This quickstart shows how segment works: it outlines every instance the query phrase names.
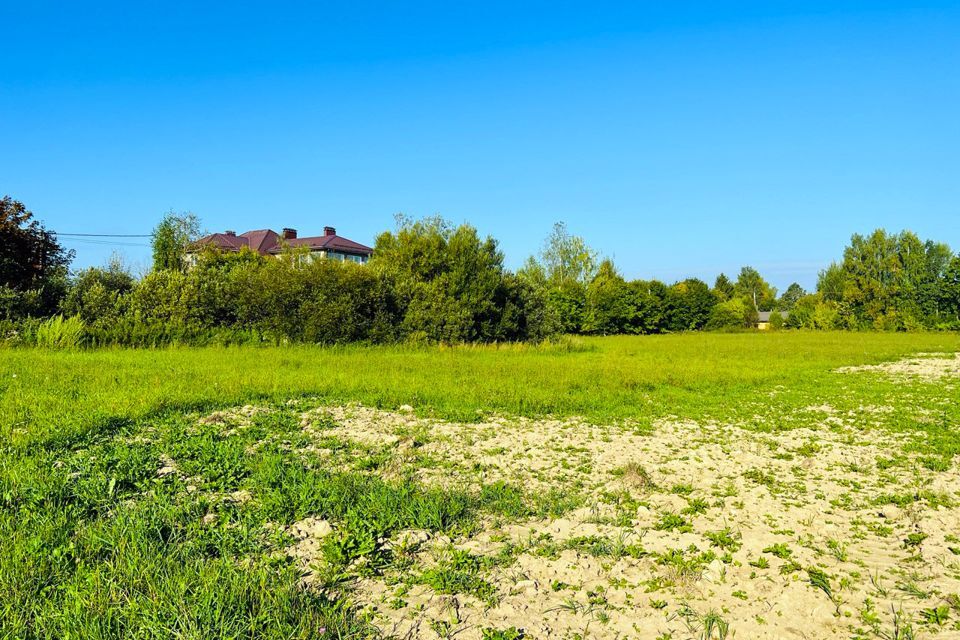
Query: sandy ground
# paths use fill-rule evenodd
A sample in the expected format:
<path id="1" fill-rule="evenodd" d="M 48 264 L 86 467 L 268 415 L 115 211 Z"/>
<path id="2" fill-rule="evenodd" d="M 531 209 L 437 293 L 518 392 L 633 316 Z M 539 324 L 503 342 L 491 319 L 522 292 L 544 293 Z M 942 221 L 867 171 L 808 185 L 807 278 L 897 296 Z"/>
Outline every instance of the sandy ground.
<path id="1" fill-rule="evenodd" d="M 902 377 L 912 377 L 930 380 L 939 380 L 945 378 L 955 378 L 960 376 L 960 354 L 928 353 L 918 353 L 912 357 L 893 362 L 874 365 L 865 365 L 840 368 L 837 372 L 844 373 L 873 372 Z"/>
<path id="2" fill-rule="evenodd" d="M 401 574 L 360 581 L 355 596 L 385 634 L 400 637 L 480 637 L 483 629 L 523 628 L 529 638 L 705 638 L 706 612 L 717 612 L 736 638 L 850 638 L 856 631 L 893 633 L 895 616 L 916 621 L 921 611 L 946 604 L 945 596 L 960 592 L 960 544 L 949 536 L 960 535 L 960 509 L 953 505 L 960 490 L 958 469 L 932 472 L 915 463 L 878 470 L 877 462 L 903 447 L 898 439 L 873 433 L 860 438 L 857 424 L 825 405 L 806 409 L 825 426 L 765 435 L 723 425 L 664 421 L 649 434 L 627 425 L 594 426 L 578 420 L 493 419 L 481 424 L 457 424 L 353 406 L 317 410 L 302 417 L 308 432 L 316 417 L 323 416 L 321 433 L 367 443 L 394 446 L 401 467 L 405 457 L 422 482 L 447 486 L 478 485 L 502 480 L 536 495 L 558 490 L 582 497 L 582 506 L 559 517 L 512 522 L 505 518 L 492 519 L 482 530 L 451 540 L 408 531 L 403 546 L 414 563 Z M 483 577 L 497 593 L 486 601 L 465 594 L 439 594 L 415 581 L 417 573 L 445 562 L 455 548 L 486 558 L 509 558 L 485 568 Z M 810 583 L 817 570 L 824 572 L 831 596 Z M 728 532 L 728 543 L 716 542 L 718 530 Z M 305 567 L 320 560 L 300 554 Z M 946 627 L 939 637 L 960 637 Z"/>
<path id="3" fill-rule="evenodd" d="M 312 456 L 329 454 L 330 436 L 390 453 L 387 464 L 369 472 L 391 479 L 411 477 L 427 485 L 475 490 L 504 482 L 540 505 L 539 516 L 489 516 L 476 529 L 451 537 L 404 530 L 385 543 L 395 559 L 381 575 L 356 579 L 346 594 L 388 638 L 499 638 L 491 630 L 522 629 L 526 638 L 612 639 L 751 638 L 845 639 L 850 638 L 960 638 L 960 469 L 957 464 L 934 464 L 904 451 L 905 440 L 882 429 L 894 408 L 875 405 L 847 413 L 819 403 L 801 410 L 805 428 L 763 432 L 722 424 L 664 420 L 647 429 L 628 423 L 597 425 L 585 421 L 492 417 L 483 422 L 464 424 L 417 417 L 412 406 L 391 412 L 355 405 L 318 408 L 300 412 L 300 427 L 313 443 L 305 448 Z M 960 372 L 960 355 L 922 354 L 897 363 L 840 369 L 840 373 L 870 373 L 927 380 L 952 388 Z M 323 541 L 338 525 L 309 517 L 285 529 L 294 542 L 284 551 L 302 569 L 305 588 L 312 588 L 323 563 Z M 454 569 L 457 559 L 470 561 L 469 581 L 442 590 L 427 586 L 424 576 Z M 250 406 L 206 417 L 230 430 L 262 409 Z"/>

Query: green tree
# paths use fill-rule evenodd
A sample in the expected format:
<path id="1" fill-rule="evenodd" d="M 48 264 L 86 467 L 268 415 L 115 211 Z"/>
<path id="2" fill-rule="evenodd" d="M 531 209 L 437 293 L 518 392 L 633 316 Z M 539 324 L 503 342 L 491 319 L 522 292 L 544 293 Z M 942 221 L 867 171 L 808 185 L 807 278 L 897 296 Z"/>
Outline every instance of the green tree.
<path id="1" fill-rule="evenodd" d="M 398 215 L 396 232 L 381 233 L 376 240 L 374 257 L 369 264 L 370 269 L 386 278 L 395 291 L 403 310 L 403 332 L 410 337 L 452 343 L 471 341 L 511 340 L 524 339 L 526 335 L 503 335 L 504 327 L 530 326 L 525 322 L 518 322 L 516 303 L 521 299 L 533 303 L 538 300 L 536 296 L 513 298 L 510 312 L 514 317 L 507 322 L 504 317 L 512 285 L 503 267 L 503 257 L 494 238 L 481 239 L 474 227 L 465 224 L 455 227 L 438 216 L 417 221 Z"/>
<path id="2" fill-rule="evenodd" d="M 769 321 L 771 330 L 779 330 L 785 327 L 785 320 L 783 315 L 778 311 L 774 311 L 770 313 Z"/>
<path id="3" fill-rule="evenodd" d="M 776 289 L 764 280 L 758 271 L 752 267 L 746 266 L 741 269 L 734 287 L 735 294 L 743 297 L 750 301 L 756 311 L 768 311 L 772 309 L 776 299 Z"/>
<path id="4" fill-rule="evenodd" d="M 67 271 L 74 254 L 60 246 L 54 233 L 47 230 L 21 202 L 14 200 L 9 196 L 4 196 L 0 201 L 0 315 L 11 319 L 28 315 L 48 315 L 54 313 L 65 292 Z"/>
<path id="5" fill-rule="evenodd" d="M 820 271 L 818 275 L 817 292 L 821 295 L 823 299 L 835 302 L 840 302 L 844 300 L 847 283 L 847 275 L 843 267 L 839 264 L 834 262 L 829 265 L 826 269 Z"/>
<path id="6" fill-rule="evenodd" d="M 785 321 L 784 325 L 789 328 L 813 328 L 813 316 L 816 306 L 823 300 L 819 294 L 808 294 L 799 298 L 795 303 Z"/>
<path id="7" fill-rule="evenodd" d="M 698 279 L 688 279 L 677 283 L 669 288 L 665 299 L 666 323 L 666 328 L 672 331 L 685 331 L 702 329 L 707 323 L 710 317 L 712 309 L 718 301 L 706 283 Z"/>
<path id="8" fill-rule="evenodd" d="M 583 332 L 602 335 L 625 333 L 634 313 L 629 287 L 617 271 L 612 261 L 606 258 L 601 263 L 596 274 L 587 287 L 586 294 L 586 306 L 583 323 Z"/>
<path id="9" fill-rule="evenodd" d="M 548 281 L 554 286 L 562 289 L 572 284 L 585 285 L 592 280 L 597 270 L 597 253 L 588 246 L 582 237 L 573 235 L 568 232 L 565 223 L 557 221 L 545 242 L 541 254 L 541 258 Z"/>
<path id="10" fill-rule="evenodd" d="M 166 270 L 173 270 L 182 271 L 185 267 L 184 256 L 191 243 L 197 240 L 200 234 L 200 220 L 195 214 L 188 212 L 179 213 L 170 211 L 163 218 L 153 231 L 151 243 L 153 252 L 153 267 L 155 271 Z"/>
<path id="11" fill-rule="evenodd" d="M 778 301 L 777 306 L 778 310 L 783 311 L 789 311 L 793 309 L 799 299 L 808 294 L 798 283 L 795 282 L 790 284 Z"/>
<path id="12" fill-rule="evenodd" d="M 938 288 L 938 305 L 944 318 L 949 322 L 954 323 L 955 328 L 960 328 L 960 254 L 952 258 L 945 269 Z"/>
<path id="13" fill-rule="evenodd" d="M 729 300 L 716 304 L 712 309 L 705 328 L 712 330 L 726 330 L 741 329 L 753 326 L 751 317 L 756 315 L 756 311 L 748 301 L 740 297 L 735 297 Z"/>
<path id="14" fill-rule="evenodd" d="M 716 277 L 713 290 L 719 301 L 726 301 L 732 298 L 735 294 L 735 285 L 723 272 Z"/>
<path id="15" fill-rule="evenodd" d="M 882 329 L 908 329 L 934 325 L 945 310 L 941 307 L 942 296 L 940 292 L 952 255 L 947 245 L 930 241 L 923 242 L 915 233 L 906 230 L 894 236 L 880 228 L 868 236 L 853 234 L 840 265 L 831 265 L 829 270 L 821 275 L 819 287 L 825 301 L 839 303 L 838 311 L 845 324 L 860 327 Z M 842 282 L 842 296 L 836 293 Z"/>
<path id="16" fill-rule="evenodd" d="M 631 305 L 633 309 L 633 314 L 630 322 L 627 327 L 627 333 L 644 334 L 660 333 L 666 330 L 668 322 L 667 299 L 669 295 L 668 287 L 662 282 L 656 280 L 644 281 L 638 280 L 628 283 L 631 293 Z"/>

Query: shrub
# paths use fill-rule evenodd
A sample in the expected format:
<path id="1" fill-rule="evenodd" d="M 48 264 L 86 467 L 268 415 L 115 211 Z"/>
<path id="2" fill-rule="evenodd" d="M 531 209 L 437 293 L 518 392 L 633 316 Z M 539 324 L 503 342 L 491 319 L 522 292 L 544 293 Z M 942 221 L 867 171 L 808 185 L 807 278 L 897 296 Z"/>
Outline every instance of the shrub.
<path id="1" fill-rule="evenodd" d="M 770 316 L 769 321 L 771 330 L 779 330 L 785 327 L 785 321 L 783 315 L 777 311 L 773 311 Z"/>
<path id="2" fill-rule="evenodd" d="M 751 312 L 756 313 L 740 298 L 734 298 L 730 300 L 716 304 L 711 310 L 709 319 L 706 325 L 706 329 L 717 330 L 742 329 L 751 325 L 749 318 Z"/>

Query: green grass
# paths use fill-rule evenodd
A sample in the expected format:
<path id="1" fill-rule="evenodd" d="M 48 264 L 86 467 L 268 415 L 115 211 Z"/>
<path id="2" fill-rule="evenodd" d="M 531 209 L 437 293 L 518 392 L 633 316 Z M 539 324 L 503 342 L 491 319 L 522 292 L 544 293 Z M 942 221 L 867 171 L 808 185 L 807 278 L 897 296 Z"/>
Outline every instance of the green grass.
<path id="1" fill-rule="evenodd" d="M 451 533 L 473 528 L 481 518 L 521 518 L 557 515 L 577 504 L 577 496 L 558 487 L 555 493 L 528 496 L 522 488 L 496 482 L 479 488 L 423 486 L 411 479 L 382 477 L 374 472 L 389 464 L 394 452 L 328 437 L 323 443 L 328 456 L 310 453 L 289 400 L 299 398 L 308 406 L 357 401 L 391 410 L 408 403 L 421 414 L 472 422 L 488 414 L 580 416 L 596 422 L 630 420 L 641 430 L 662 417 L 730 422 L 761 431 L 816 425 L 823 417 L 802 408 L 827 403 L 844 413 L 872 405 L 889 407 L 883 427 L 912 436 L 907 444 L 939 468 L 960 451 L 960 409 L 939 384 L 895 381 L 876 375 L 842 376 L 830 372 L 837 367 L 893 360 L 916 351 L 960 351 L 960 338 L 952 334 L 777 333 L 724 335 L 700 334 L 572 340 L 552 345 L 448 348 L 378 347 L 195 348 L 80 351 L 0 350 L 0 594 L 0 638 L 258 638 L 363 637 L 372 632 L 355 614 L 344 586 L 352 577 L 398 560 L 382 542 L 404 528 Z M 280 553 L 289 542 L 281 528 L 308 516 L 329 519 L 335 530 L 323 545 L 322 590 L 301 589 L 299 569 Z M 473 556 L 452 555 L 418 580 L 441 591 L 493 598 Z M 196 422 L 199 413 L 248 403 L 274 407 L 235 432 Z M 707 555 L 678 552 L 661 560 L 681 573 L 700 569 Z M 934 493 L 879 496 L 877 502 L 934 501 Z M 720 549 L 739 548 L 738 535 L 725 529 L 710 541 Z M 677 514 L 663 514 L 659 528 L 683 531 L 689 521 Z M 690 498 L 684 512 L 693 517 L 710 508 L 702 498 Z M 828 580 L 811 568 L 810 583 L 830 596 Z M 157 474 L 167 456 L 176 461 L 176 473 Z M 226 499 L 233 492 L 248 492 L 256 498 L 246 503 Z M 625 470 L 622 478 L 636 480 L 637 470 Z"/>
<path id="2" fill-rule="evenodd" d="M 325 348 L 304 346 L 80 351 L 0 350 L 0 437 L 20 443 L 63 441 L 92 430 L 108 431 L 134 419 L 165 410 L 187 411 L 266 400 L 282 401 L 307 394 L 331 402 L 360 401 L 372 406 L 392 408 L 407 404 L 441 417 L 476 421 L 479 412 L 499 412 L 511 415 L 580 415 L 597 421 L 628 418 L 646 422 L 665 415 L 751 419 L 757 407 L 801 407 L 818 389 L 846 390 L 851 402 L 881 401 L 897 385 L 888 381 L 838 379 L 829 372 L 838 366 L 884 362 L 918 351 L 960 351 L 960 337 L 952 334 L 786 333 L 717 335 L 700 334 L 582 339 L 550 346 L 456 347 L 452 348 L 362 347 Z"/>

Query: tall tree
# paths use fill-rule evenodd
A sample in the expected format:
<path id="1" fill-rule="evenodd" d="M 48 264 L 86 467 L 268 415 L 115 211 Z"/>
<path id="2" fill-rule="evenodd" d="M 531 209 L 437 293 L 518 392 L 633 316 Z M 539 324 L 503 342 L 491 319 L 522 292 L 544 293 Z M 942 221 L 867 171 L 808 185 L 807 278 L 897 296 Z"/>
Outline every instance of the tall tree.
<path id="1" fill-rule="evenodd" d="M 720 301 L 724 301 L 728 300 L 735 295 L 735 288 L 733 283 L 724 273 L 720 273 L 715 280 L 713 291 Z"/>
<path id="2" fill-rule="evenodd" d="M 776 298 L 776 289 L 764 280 L 758 271 L 752 267 L 746 266 L 741 269 L 734 287 L 736 294 L 749 300 L 756 311 L 771 311 Z"/>
<path id="3" fill-rule="evenodd" d="M 606 259 L 601 262 L 596 275 L 586 288 L 586 306 L 582 327 L 584 332 L 602 334 L 614 334 L 626 332 L 634 312 L 631 302 L 630 291 L 625 281 L 617 271 L 612 260 Z"/>
<path id="4" fill-rule="evenodd" d="M 46 229 L 21 202 L 14 200 L 9 196 L 4 196 L 0 201 L 0 315 L 10 318 L 32 315 L 47 315 L 55 312 L 66 290 L 67 269 L 74 254 L 61 246 L 53 233 Z"/>
<path id="5" fill-rule="evenodd" d="M 541 259 L 544 265 L 548 280 L 554 287 L 563 288 L 572 284 L 585 285 L 591 281 L 597 270 L 597 253 L 588 246 L 583 238 L 579 236 L 571 235 L 563 222 L 557 222 L 545 242 L 541 255 Z"/>
<path id="6" fill-rule="evenodd" d="M 667 328 L 672 331 L 685 331 L 702 329 L 707 323 L 713 308 L 718 301 L 716 296 L 704 282 L 698 279 L 692 278 L 677 282 L 667 290 L 666 302 L 665 307 Z"/>
<path id="7" fill-rule="evenodd" d="M 807 295 L 807 293 L 798 283 L 794 282 L 789 285 L 778 301 L 778 309 L 784 311 L 789 311 L 793 309 L 799 299 Z"/>
<path id="8" fill-rule="evenodd" d="M 180 271 L 185 268 L 184 257 L 190 244 L 200 236 L 200 220 L 195 214 L 188 212 L 178 213 L 170 210 L 153 230 L 151 243 L 153 251 L 153 265 L 155 271 L 170 270 Z"/>
<path id="9" fill-rule="evenodd" d="M 826 300 L 842 302 L 842 311 L 852 318 L 857 326 L 894 329 L 910 328 L 922 325 L 933 326 L 942 313 L 940 289 L 952 257 L 951 250 L 946 245 L 930 241 L 924 242 L 912 232 L 904 231 L 895 235 L 879 228 L 868 236 L 853 235 L 840 265 L 830 267 L 830 280 L 843 281 L 843 294 L 839 297 L 832 292 L 827 294 L 826 278 L 821 276 L 821 289 Z"/>
<path id="10" fill-rule="evenodd" d="M 376 239 L 374 256 L 370 263 L 370 270 L 386 278 L 395 290 L 403 308 L 403 330 L 407 335 L 421 336 L 429 340 L 453 343 L 468 341 L 514 340 L 526 337 L 505 331 L 505 326 L 517 327 L 516 332 L 530 326 L 523 317 L 531 309 L 524 308 L 521 300 L 513 298 L 509 319 L 505 319 L 506 300 L 518 292 L 503 268 L 503 256 L 495 239 L 491 237 L 481 238 L 475 228 L 465 224 L 455 227 L 437 216 L 416 221 L 398 215 L 396 232 L 383 232 Z"/>
<path id="11" fill-rule="evenodd" d="M 960 324 L 960 253 L 948 263 L 944 271 L 938 290 L 938 304 L 945 318 L 954 323 Z"/>
<path id="12" fill-rule="evenodd" d="M 23 291 L 36 288 L 43 285 L 52 275 L 64 273 L 73 257 L 73 252 L 65 250 L 57 240 L 55 234 L 46 229 L 21 202 L 14 200 L 9 196 L 4 196 L 0 201 L 0 285 Z"/>
<path id="13" fill-rule="evenodd" d="M 841 302 L 844 298 L 847 279 L 847 275 L 844 269 L 840 264 L 833 262 L 825 269 L 820 271 L 818 275 L 817 291 L 824 300 L 835 302 Z"/>

